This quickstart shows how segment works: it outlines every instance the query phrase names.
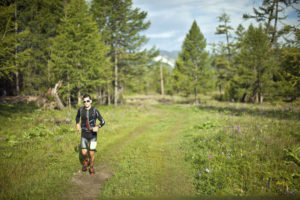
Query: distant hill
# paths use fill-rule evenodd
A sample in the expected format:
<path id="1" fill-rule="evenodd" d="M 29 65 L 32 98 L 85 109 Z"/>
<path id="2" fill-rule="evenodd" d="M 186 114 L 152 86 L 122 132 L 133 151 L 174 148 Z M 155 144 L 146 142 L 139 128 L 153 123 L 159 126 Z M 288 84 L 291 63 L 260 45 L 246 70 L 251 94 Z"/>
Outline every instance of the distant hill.
<path id="1" fill-rule="evenodd" d="M 156 62 L 160 61 L 161 62 L 171 67 L 172 68 L 176 67 L 175 66 L 175 62 L 177 58 L 179 52 L 177 51 L 172 51 L 160 50 L 160 55 L 154 58 L 153 60 Z"/>
<path id="2" fill-rule="evenodd" d="M 172 51 L 160 50 L 160 54 L 163 58 L 164 57 L 176 60 L 178 56 L 179 51 Z"/>
<path id="3" fill-rule="evenodd" d="M 159 62 L 159 61 L 172 67 L 173 69 L 175 65 L 175 59 L 169 58 L 168 57 L 159 55 L 160 56 L 155 57 L 154 60 L 154 61 Z"/>

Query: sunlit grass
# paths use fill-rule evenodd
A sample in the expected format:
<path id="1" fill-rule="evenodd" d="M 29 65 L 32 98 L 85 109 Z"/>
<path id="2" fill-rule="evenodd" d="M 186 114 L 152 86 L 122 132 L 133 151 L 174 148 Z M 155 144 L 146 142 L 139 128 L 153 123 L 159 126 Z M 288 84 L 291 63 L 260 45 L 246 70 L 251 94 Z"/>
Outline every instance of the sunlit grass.
<path id="1" fill-rule="evenodd" d="M 184 99 L 169 97 L 155 97 L 131 97 L 137 101 L 116 107 L 112 106 L 97 106 L 106 121 L 106 125 L 99 131 L 96 163 L 100 164 L 104 162 L 113 169 L 114 176 L 104 184 L 100 198 L 127 197 L 157 197 L 174 195 L 179 196 L 225 195 L 236 196 L 266 195 L 289 195 L 294 196 L 299 194 L 300 182 L 299 162 L 300 154 L 300 114 L 298 108 L 288 104 L 278 105 L 263 104 L 261 105 L 219 102 L 211 100 L 196 106 L 189 104 L 178 104 Z M 70 187 L 70 179 L 81 167 L 79 160 L 78 146 L 81 136 L 74 130 L 76 109 L 62 111 L 54 110 L 42 110 L 32 105 L 19 104 L 15 105 L 1 104 L 0 119 L 2 123 L 0 131 L 0 199 L 62 199 L 65 190 Z M 148 101 L 139 101 L 140 98 L 151 99 Z M 62 123 L 57 123 L 54 119 L 60 119 Z"/>

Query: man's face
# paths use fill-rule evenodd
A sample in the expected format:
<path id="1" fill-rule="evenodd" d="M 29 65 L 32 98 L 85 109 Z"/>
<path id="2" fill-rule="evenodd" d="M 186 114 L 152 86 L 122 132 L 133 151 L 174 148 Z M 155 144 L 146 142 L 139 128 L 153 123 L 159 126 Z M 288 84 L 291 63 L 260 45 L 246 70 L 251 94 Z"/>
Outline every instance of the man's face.
<path id="1" fill-rule="evenodd" d="M 85 98 L 84 98 L 83 102 L 85 107 L 87 108 L 90 107 L 91 103 L 91 99 L 90 101 L 89 97 Z"/>

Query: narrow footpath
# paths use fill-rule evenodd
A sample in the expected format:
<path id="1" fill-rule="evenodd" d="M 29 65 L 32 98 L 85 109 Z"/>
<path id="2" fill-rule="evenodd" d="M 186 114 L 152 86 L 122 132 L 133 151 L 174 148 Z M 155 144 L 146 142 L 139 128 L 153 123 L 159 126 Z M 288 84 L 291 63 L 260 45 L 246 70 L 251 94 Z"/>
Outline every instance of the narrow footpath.
<path id="1" fill-rule="evenodd" d="M 79 171 L 72 178 L 73 187 L 66 193 L 67 199 L 96 199 L 126 197 L 139 197 L 188 196 L 193 196 L 194 192 L 194 187 L 192 181 L 193 175 L 189 166 L 185 161 L 179 138 L 180 129 L 183 125 L 186 117 L 171 109 L 160 107 L 159 114 L 149 123 L 142 124 L 129 133 L 123 138 L 106 149 L 105 152 L 101 152 L 101 160 L 94 166 L 97 171 L 96 176 L 90 176 L 87 171 L 86 173 Z"/>

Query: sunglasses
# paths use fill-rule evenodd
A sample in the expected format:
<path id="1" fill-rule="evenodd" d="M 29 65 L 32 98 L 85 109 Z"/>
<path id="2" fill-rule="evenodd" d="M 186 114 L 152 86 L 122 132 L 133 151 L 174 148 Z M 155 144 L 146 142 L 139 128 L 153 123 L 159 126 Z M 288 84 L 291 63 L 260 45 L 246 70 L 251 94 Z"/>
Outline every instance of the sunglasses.
<path id="1" fill-rule="evenodd" d="M 87 100 L 83 101 L 83 103 L 88 103 L 92 101 L 90 100 Z"/>

